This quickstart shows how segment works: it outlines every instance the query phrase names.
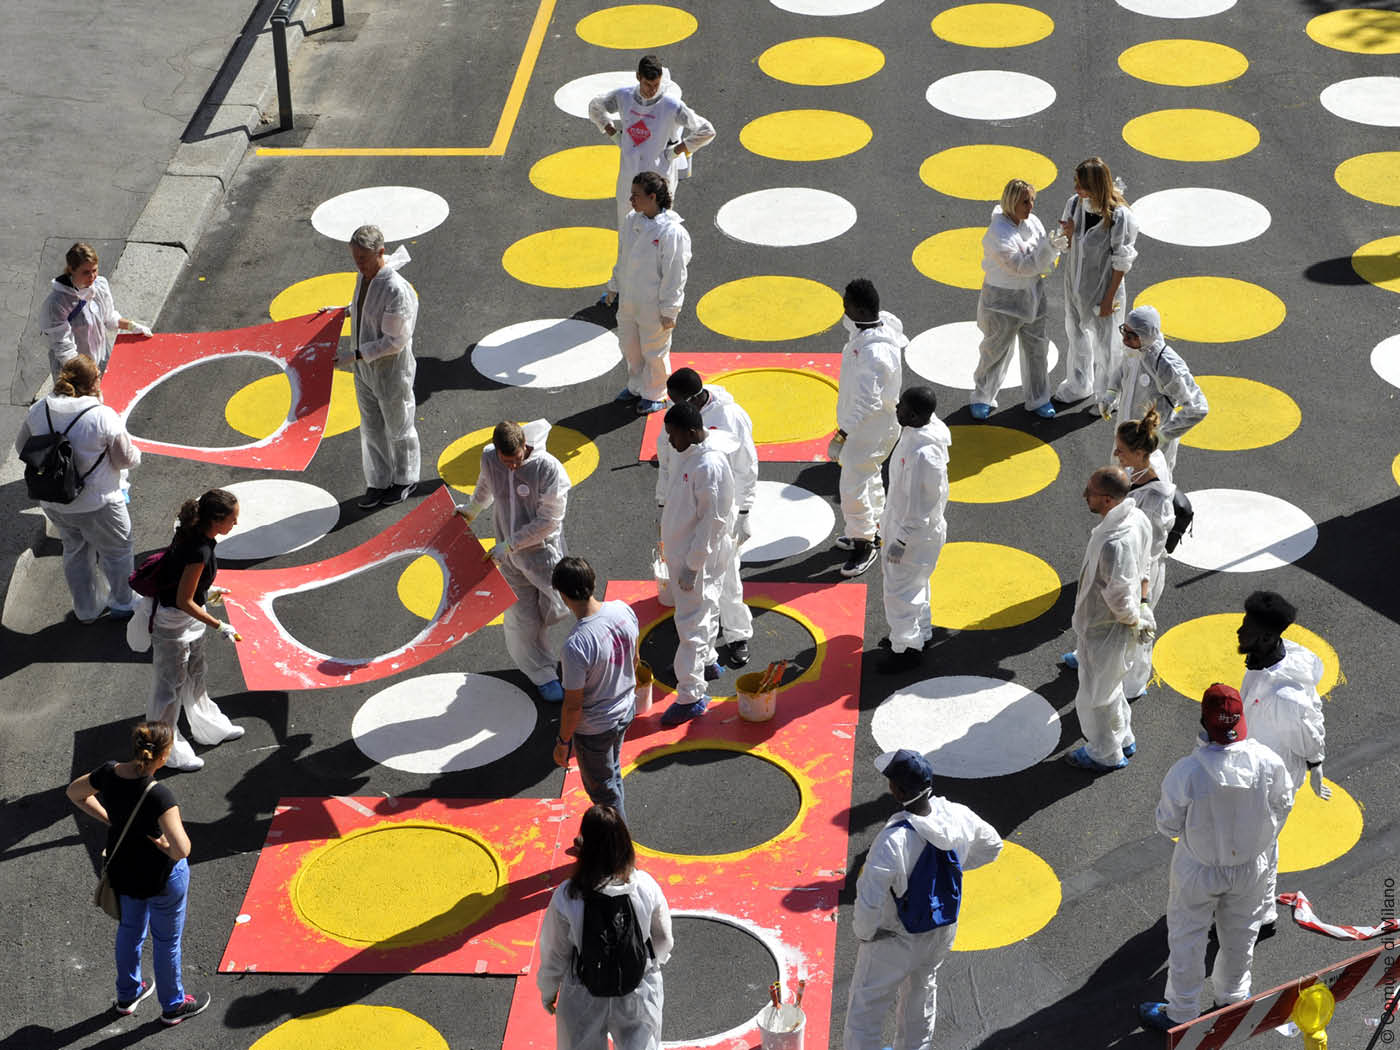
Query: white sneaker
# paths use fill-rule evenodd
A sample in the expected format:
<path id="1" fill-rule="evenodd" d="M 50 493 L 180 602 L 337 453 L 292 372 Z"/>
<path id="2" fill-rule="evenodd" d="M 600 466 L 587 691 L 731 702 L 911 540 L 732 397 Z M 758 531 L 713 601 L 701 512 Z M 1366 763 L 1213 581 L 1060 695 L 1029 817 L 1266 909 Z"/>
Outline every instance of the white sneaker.
<path id="1" fill-rule="evenodd" d="M 186 760 L 179 760 L 172 754 L 165 764 L 165 768 L 180 772 L 193 772 L 201 770 L 205 764 L 204 760 L 196 755 Z"/>

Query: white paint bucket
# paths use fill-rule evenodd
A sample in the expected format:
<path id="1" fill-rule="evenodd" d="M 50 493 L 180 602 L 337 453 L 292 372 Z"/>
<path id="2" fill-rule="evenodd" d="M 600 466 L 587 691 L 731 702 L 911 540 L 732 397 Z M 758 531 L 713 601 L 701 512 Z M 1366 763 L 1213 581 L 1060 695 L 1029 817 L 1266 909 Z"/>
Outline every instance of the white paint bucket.
<path id="1" fill-rule="evenodd" d="M 803 1050 L 805 1025 L 805 1014 L 800 1007 L 790 1004 L 785 1004 L 775 1007 L 770 1004 L 761 1011 L 758 1017 L 762 1050 Z"/>
<path id="2" fill-rule="evenodd" d="M 653 564 L 653 573 L 657 588 L 658 602 L 665 607 L 674 607 L 674 601 L 671 591 L 671 582 L 667 565 L 659 551 L 654 551 Z"/>
<path id="3" fill-rule="evenodd" d="M 635 666 L 635 714 L 640 715 L 649 711 L 652 705 L 653 685 L 653 676 L 651 668 L 646 661 L 638 659 Z"/>
<path id="4" fill-rule="evenodd" d="M 771 720 L 776 714 L 776 688 L 756 693 L 766 672 L 751 672 L 740 676 L 736 681 L 736 688 L 739 714 L 742 719 L 752 722 L 761 722 Z"/>

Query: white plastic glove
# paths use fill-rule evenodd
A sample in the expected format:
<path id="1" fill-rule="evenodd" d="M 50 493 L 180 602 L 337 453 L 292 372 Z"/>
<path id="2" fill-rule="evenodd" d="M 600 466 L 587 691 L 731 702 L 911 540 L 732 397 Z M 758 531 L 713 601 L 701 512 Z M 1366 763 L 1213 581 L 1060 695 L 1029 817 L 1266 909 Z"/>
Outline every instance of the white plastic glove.
<path id="1" fill-rule="evenodd" d="M 491 560 L 495 561 L 497 565 L 503 564 L 508 555 L 512 552 L 513 548 L 508 541 L 501 541 L 496 544 L 487 552 L 486 557 Z"/>
<path id="2" fill-rule="evenodd" d="M 736 516 L 735 536 L 737 545 L 742 546 L 752 535 L 750 520 L 750 515 L 748 510 L 740 510 Z"/>
<path id="3" fill-rule="evenodd" d="M 1139 607 L 1139 618 L 1134 628 L 1136 640 L 1143 645 L 1151 644 L 1155 636 L 1157 626 L 1152 608 L 1144 603 Z"/>
<path id="4" fill-rule="evenodd" d="M 210 586 L 206 593 L 206 606 L 211 605 L 217 605 L 222 603 L 224 595 L 228 594 L 230 589 L 217 586 Z"/>
<path id="5" fill-rule="evenodd" d="M 697 570 L 687 567 L 681 571 L 681 573 L 676 583 L 679 588 L 684 591 L 689 592 L 694 589 L 698 576 Z"/>
<path id="6" fill-rule="evenodd" d="M 323 305 L 317 308 L 317 313 L 323 313 L 348 309 L 348 304 L 335 304 L 333 305 Z"/>
<path id="7" fill-rule="evenodd" d="M 480 513 L 481 509 L 481 505 L 474 501 L 464 504 L 460 504 L 456 506 L 456 513 L 462 517 L 469 526 L 473 523 Z"/>
<path id="8" fill-rule="evenodd" d="M 152 337 L 153 333 L 151 328 L 143 324 L 128 319 L 130 333 L 146 338 Z"/>
<path id="9" fill-rule="evenodd" d="M 903 541 L 895 540 L 886 548 L 886 557 L 889 563 L 893 565 L 900 565 L 907 549 L 906 545 Z"/>
<path id="10" fill-rule="evenodd" d="M 336 354 L 336 365 L 339 367 L 353 368 L 355 361 L 355 356 L 356 350 L 352 347 L 347 347 L 338 350 Z"/>
<path id="11" fill-rule="evenodd" d="M 1059 253 L 1063 253 L 1069 251 L 1069 239 L 1062 230 L 1057 230 L 1049 234 L 1049 241 L 1053 248 Z"/>
<path id="12" fill-rule="evenodd" d="M 1321 800 L 1326 801 L 1332 797 L 1332 791 L 1323 781 L 1323 767 L 1319 765 L 1309 770 L 1309 782 L 1314 792 Z"/>
<path id="13" fill-rule="evenodd" d="M 227 622 L 220 622 L 218 629 L 218 633 L 222 636 L 233 642 L 237 642 L 241 641 L 241 635 L 237 633 L 233 626 Z"/>
<path id="14" fill-rule="evenodd" d="M 842 450 L 846 441 L 846 437 L 839 430 L 833 436 L 829 444 L 827 451 L 827 457 L 830 462 L 839 464 Z"/>
<path id="15" fill-rule="evenodd" d="M 1117 391 L 1110 390 L 1106 392 L 1106 398 L 1098 404 L 1098 410 L 1102 418 L 1107 421 L 1112 419 L 1114 414 L 1118 395 Z"/>

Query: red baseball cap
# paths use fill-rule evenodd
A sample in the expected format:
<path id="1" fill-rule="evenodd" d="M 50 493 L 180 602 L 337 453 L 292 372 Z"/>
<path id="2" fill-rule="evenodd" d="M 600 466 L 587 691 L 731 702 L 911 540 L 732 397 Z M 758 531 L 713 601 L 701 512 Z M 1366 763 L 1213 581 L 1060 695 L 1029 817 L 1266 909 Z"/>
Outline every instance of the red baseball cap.
<path id="1" fill-rule="evenodd" d="M 1237 690 L 1221 682 L 1210 686 L 1203 695 L 1201 720 L 1209 739 L 1218 744 L 1228 744 L 1245 738 L 1247 734 L 1243 700 Z"/>

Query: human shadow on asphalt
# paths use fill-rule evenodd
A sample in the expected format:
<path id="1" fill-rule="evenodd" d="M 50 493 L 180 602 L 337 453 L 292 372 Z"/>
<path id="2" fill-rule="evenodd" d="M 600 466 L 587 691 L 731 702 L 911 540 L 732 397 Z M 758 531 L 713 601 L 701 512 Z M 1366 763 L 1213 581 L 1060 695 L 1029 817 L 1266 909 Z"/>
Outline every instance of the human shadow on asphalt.
<path id="1" fill-rule="evenodd" d="M 86 1044 L 86 1050 L 119 1050 L 143 1042 L 166 1028 L 153 1016 L 143 1023 L 136 1018 L 122 1018 L 115 1014 L 109 1006 L 93 1016 L 77 1022 L 61 1030 L 54 1030 L 38 1024 L 26 1025 L 0 1041 L 0 1050 L 61 1050 L 119 1022 L 125 1021 L 133 1025 L 96 1043 Z"/>
<path id="2" fill-rule="evenodd" d="M 1094 407 L 1077 408 L 1072 405 L 1058 408 L 1056 416 L 1047 420 L 1025 410 L 1020 403 L 997 409 L 986 421 L 975 420 L 971 415 L 969 406 L 960 407 L 942 418 L 945 424 L 974 427 L 992 425 L 1027 433 L 1044 442 L 1051 443 L 1102 420 Z M 956 457 L 950 463 L 949 473 L 950 481 L 959 480 Z M 957 455 L 957 442 L 953 447 L 953 456 Z M 994 458 L 985 465 L 1003 460 Z M 1111 441 L 1111 435 L 1104 440 Z"/>
<path id="3" fill-rule="evenodd" d="M 1317 541 L 1313 548 L 1295 563 L 1297 567 L 1310 572 L 1393 622 L 1400 623 L 1400 592 L 1395 585 L 1400 576 L 1400 549 L 1395 540 L 1400 533 L 1400 496 L 1347 515 L 1340 515 L 1317 525 Z"/>
<path id="4" fill-rule="evenodd" d="M 80 834 L 75 833 L 62 838 L 22 847 L 18 846 L 23 840 L 52 826 L 74 811 L 67 799 L 64 786 L 59 785 L 0 804 L 0 863 L 47 849 L 65 847 L 81 843 L 89 845 Z M 89 854 L 95 856 L 96 852 L 89 846 Z M 92 766 L 82 771 L 89 772 Z"/>

